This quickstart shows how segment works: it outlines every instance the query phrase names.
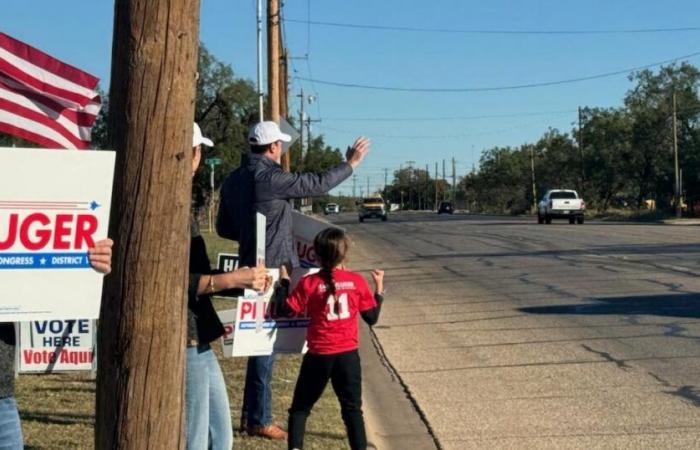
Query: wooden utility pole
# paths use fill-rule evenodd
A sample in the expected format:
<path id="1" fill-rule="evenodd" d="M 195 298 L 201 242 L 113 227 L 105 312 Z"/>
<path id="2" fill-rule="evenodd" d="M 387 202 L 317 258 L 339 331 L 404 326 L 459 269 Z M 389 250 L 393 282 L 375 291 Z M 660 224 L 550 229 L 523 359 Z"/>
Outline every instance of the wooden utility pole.
<path id="1" fill-rule="evenodd" d="M 111 144 L 117 153 L 114 194 L 109 235 L 115 240 L 112 274 L 107 277 L 101 311 L 97 373 L 95 449 L 184 449 L 184 374 L 187 310 L 185 294 L 187 290 L 192 170 L 192 140 L 199 37 L 199 0 L 171 0 L 167 2 L 153 2 L 145 0 L 115 0 L 109 120 L 108 126 Z"/>
<path id="2" fill-rule="evenodd" d="M 299 124 L 299 132 L 300 136 L 299 138 L 300 150 L 299 154 L 300 158 L 300 168 L 297 170 L 302 170 L 304 163 L 304 157 L 305 141 L 304 136 L 305 118 L 305 114 L 304 110 L 305 106 L 305 97 L 304 92 L 302 88 L 298 96 L 300 99 Z"/>
<path id="3" fill-rule="evenodd" d="M 268 21 L 267 34 L 268 40 L 267 44 L 268 56 L 268 88 L 269 120 L 279 123 L 280 115 L 280 19 L 279 0 L 267 0 L 267 17 Z"/>
<path id="4" fill-rule="evenodd" d="M 439 182 L 438 173 L 438 162 L 436 162 L 435 165 L 435 209 L 437 212 L 438 206 L 438 187 L 439 185 L 438 180 Z"/>
<path id="5" fill-rule="evenodd" d="M 279 110 L 280 116 L 286 119 L 288 116 L 288 52 L 286 48 L 283 48 L 280 60 L 280 101 Z M 282 168 L 289 173 L 291 165 L 291 150 L 289 150 L 282 156 Z"/>
<path id="6" fill-rule="evenodd" d="M 534 146 L 530 144 L 531 173 L 533 202 L 532 207 L 532 213 L 535 214 L 537 213 L 537 205 L 536 182 L 535 174 L 534 151 Z"/>
<path id="7" fill-rule="evenodd" d="M 456 162 L 454 156 L 452 159 L 452 181 L 453 179 L 452 188 L 452 196 L 453 208 L 455 204 L 456 206 Z"/>
<path id="8" fill-rule="evenodd" d="M 676 211 L 676 218 L 682 218 L 682 194 L 680 186 L 679 161 L 678 152 L 677 127 L 677 118 L 676 95 L 675 90 L 673 93 L 673 134 L 674 158 L 674 167 L 675 179 L 674 192 Z"/>
<path id="9" fill-rule="evenodd" d="M 443 159 L 442 162 L 442 178 L 445 182 L 446 184 L 446 176 L 445 163 L 445 159 Z M 445 192 L 443 192 L 442 199 L 444 202 L 445 198 Z"/>
<path id="10" fill-rule="evenodd" d="M 430 175 L 429 168 L 429 164 L 426 164 L 425 181 L 424 208 L 426 210 L 427 210 L 429 206 L 429 173 Z"/>

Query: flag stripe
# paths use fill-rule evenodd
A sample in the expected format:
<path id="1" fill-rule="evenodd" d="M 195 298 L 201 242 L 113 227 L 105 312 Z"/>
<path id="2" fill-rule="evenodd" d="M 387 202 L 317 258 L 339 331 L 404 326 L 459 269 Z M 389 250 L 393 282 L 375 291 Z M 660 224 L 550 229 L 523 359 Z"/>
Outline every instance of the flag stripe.
<path id="1" fill-rule="evenodd" d="M 43 139 L 39 141 L 31 139 L 43 146 L 45 141 L 51 142 L 49 147 L 58 148 L 77 148 L 72 142 L 53 129 L 39 122 L 34 121 L 0 108 L 0 122 L 16 129 L 22 129 L 27 130 L 30 136 L 39 136 Z"/>
<path id="2" fill-rule="evenodd" d="M 4 100 L 10 102 L 6 107 L 9 111 L 13 111 L 13 105 L 29 109 L 46 116 L 48 118 L 55 120 L 74 135 L 79 136 L 84 140 L 89 139 L 90 133 L 90 128 L 95 121 L 95 116 L 83 116 L 74 111 L 70 110 L 57 111 L 45 105 L 39 101 L 33 101 L 7 88 L 0 81 L 0 100 Z"/>
<path id="3" fill-rule="evenodd" d="M 77 148 L 86 148 L 89 144 L 89 140 L 83 140 L 79 138 L 73 133 L 59 121 L 49 117 L 42 112 L 38 112 L 20 105 L 13 103 L 6 99 L 0 98 L 0 110 L 12 111 L 12 113 L 16 115 L 43 125 L 61 135 Z M 74 123 L 72 128 L 78 128 Z"/>
<path id="4" fill-rule="evenodd" d="M 30 87 L 43 94 L 70 102 L 71 102 L 73 107 L 79 107 L 84 106 L 92 99 L 90 98 L 70 91 L 31 76 L 6 60 L 0 54 L 0 71 L 10 77 L 20 82 L 26 86 Z M 1 48 L 0 53 L 2 53 Z"/>
<path id="5" fill-rule="evenodd" d="M 5 76 L 0 73 L 0 86 L 16 94 L 23 96 L 36 103 L 40 103 L 44 106 L 56 112 L 64 115 L 71 120 L 83 126 L 92 126 L 100 109 L 100 100 L 99 96 L 83 108 L 75 109 L 71 109 L 68 102 L 62 102 L 38 93 L 35 91 L 27 89 L 22 85 Z"/>
<path id="6" fill-rule="evenodd" d="M 47 138 L 40 134 L 31 131 L 25 128 L 18 127 L 10 124 L 3 121 L 3 111 L 0 111 L 0 132 L 19 137 L 28 141 L 36 143 L 46 148 L 52 148 L 56 149 L 67 148 L 65 145 Z"/>
<path id="7" fill-rule="evenodd" d="M 99 113 L 101 100 L 95 89 L 98 79 L 43 52 L 0 32 L 0 132 L 9 133 L 48 147 L 88 149 L 91 137 L 91 129 Z"/>
<path id="8" fill-rule="evenodd" d="M 31 61 L 32 64 L 39 68 L 52 73 L 73 83 L 81 86 L 92 91 L 97 86 L 99 79 L 75 67 L 65 63 L 47 54 L 42 51 L 15 39 L 4 33 L 0 32 L 0 47 L 5 49 L 20 58 L 26 61 Z"/>

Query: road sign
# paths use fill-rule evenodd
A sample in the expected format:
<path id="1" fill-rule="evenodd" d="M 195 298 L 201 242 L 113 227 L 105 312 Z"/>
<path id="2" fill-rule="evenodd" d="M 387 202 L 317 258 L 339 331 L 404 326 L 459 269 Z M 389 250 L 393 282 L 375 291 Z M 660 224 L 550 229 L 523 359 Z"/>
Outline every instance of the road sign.
<path id="1" fill-rule="evenodd" d="M 282 142 L 282 150 L 283 154 L 299 139 L 300 135 L 298 131 L 284 118 L 280 118 L 280 128 L 282 132 L 287 134 L 291 136 L 291 142 Z"/>
<path id="2" fill-rule="evenodd" d="M 214 157 L 216 158 L 209 158 L 205 159 L 205 164 L 212 166 L 218 165 L 222 163 L 222 159 L 220 158 Z"/>

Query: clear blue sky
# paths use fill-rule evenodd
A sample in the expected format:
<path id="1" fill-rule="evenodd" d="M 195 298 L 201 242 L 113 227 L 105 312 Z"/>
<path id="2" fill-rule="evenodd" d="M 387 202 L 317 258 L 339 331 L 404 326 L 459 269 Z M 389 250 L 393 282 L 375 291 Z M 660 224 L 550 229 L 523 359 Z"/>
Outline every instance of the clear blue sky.
<path id="1" fill-rule="evenodd" d="M 287 46 L 294 57 L 309 55 L 309 60 L 294 60 L 297 76 L 352 83 L 412 87 L 480 87 L 532 83 L 573 78 L 629 68 L 700 51 L 699 31 L 649 34 L 561 35 L 501 35 L 428 33 L 347 29 L 286 23 Z M 331 145 L 345 147 L 359 133 L 373 138 L 372 153 L 358 174 L 362 187 L 369 176 L 372 189 L 384 183 L 383 168 L 392 170 L 410 159 L 434 172 L 434 164 L 445 159 L 456 158 L 459 176 L 469 170 L 482 149 L 498 146 L 515 145 L 536 140 L 549 126 L 569 131 L 576 120 L 577 106 L 617 106 L 631 84 L 624 75 L 552 87 L 481 93 L 415 93 L 367 91 L 328 86 L 293 80 L 290 92 L 297 93 L 300 87 L 318 96 L 318 101 L 309 107 L 312 118 L 323 120 L 311 132 L 324 134 Z M 700 3 L 696 0 L 659 1 L 655 0 L 553 0 L 531 1 L 503 0 L 478 1 L 456 0 L 410 1 L 402 0 L 286 0 L 285 16 L 292 19 L 413 27 L 475 29 L 581 30 L 700 27 Z M 105 0 L 2 0 L 1 30 L 100 77 L 106 90 L 110 71 L 113 2 Z M 231 64 L 238 76 L 255 79 L 255 0 L 202 0 L 200 38 L 216 57 Z M 460 117 L 553 111 L 557 114 L 482 119 L 409 122 L 347 121 L 342 118 L 409 117 Z M 350 182 L 339 189 L 349 194 Z M 295 113 L 299 105 L 295 97 L 292 109 Z M 700 57 L 690 61 L 700 65 Z"/>

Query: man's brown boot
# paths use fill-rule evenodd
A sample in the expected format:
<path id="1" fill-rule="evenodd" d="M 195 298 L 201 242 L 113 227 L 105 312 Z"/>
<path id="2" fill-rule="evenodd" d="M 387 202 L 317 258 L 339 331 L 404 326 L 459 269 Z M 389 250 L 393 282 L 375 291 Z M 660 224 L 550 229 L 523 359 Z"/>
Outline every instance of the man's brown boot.
<path id="1" fill-rule="evenodd" d="M 268 439 L 277 440 L 286 440 L 288 433 L 276 425 L 271 423 L 270 425 L 264 426 L 248 427 L 247 430 L 248 435 L 252 436 L 256 436 L 263 437 Z"/>

